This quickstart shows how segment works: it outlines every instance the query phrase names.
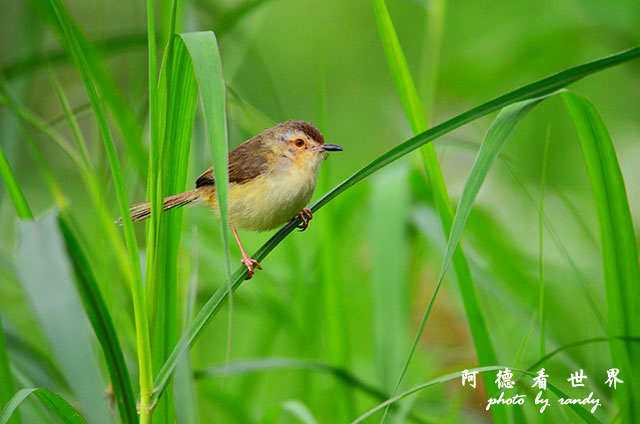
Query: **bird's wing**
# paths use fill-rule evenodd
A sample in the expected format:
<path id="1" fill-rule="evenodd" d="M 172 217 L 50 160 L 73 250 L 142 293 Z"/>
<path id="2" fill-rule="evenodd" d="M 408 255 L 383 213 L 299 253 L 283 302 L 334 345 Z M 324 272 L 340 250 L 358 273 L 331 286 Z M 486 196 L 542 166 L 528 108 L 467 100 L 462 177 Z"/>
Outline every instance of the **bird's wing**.
<path id="1" fill-rule="evenodd" d="M 196 188 L 198 188 L 211 185 L 211 186 L 215 185 L 215 180 L 213 172 L 213 168 L 211 167 L 202 174 L 200 175 L 196 181 Z"/>
<path id="2" fill-rule="evenodd" d="M 254 137 L 238 146 L 229 153 L 229 183 L 242 184 L 252 180 L 263 173 L 267 170 L 267 158 L 269 154 L 274 155 L 266 148 L 258 137 Z M 196 181 L 196 188 L 215 185 L 215 180 L 213 168 L 208 168 Z"/>

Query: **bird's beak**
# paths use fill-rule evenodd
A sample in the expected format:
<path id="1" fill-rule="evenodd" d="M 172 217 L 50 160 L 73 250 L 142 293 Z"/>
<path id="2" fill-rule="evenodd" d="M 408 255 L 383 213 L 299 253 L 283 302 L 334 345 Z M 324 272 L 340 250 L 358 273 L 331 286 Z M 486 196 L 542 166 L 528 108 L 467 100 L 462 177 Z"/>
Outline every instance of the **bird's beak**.
<path id="1" fill-rule="evenodd" d="M 340 146 L 333 144 L 329 144 L 325 143 L 316 147 L 315 149 L 322 151 L 343 151 L 343 148 Z"/>

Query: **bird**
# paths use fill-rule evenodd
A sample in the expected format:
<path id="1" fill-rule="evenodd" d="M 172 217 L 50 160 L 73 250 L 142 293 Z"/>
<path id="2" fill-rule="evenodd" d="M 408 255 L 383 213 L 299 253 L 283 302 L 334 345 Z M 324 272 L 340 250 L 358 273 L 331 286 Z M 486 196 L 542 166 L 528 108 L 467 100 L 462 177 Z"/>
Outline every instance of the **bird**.
<path id="1" fill-rule="evenodd" d="M 269 231 L 299 216 L 301 220 L 299 231 L 305 231 L 313 217 L 311 210 L 306 207 L 312 196 L 316 183 L 320 163 L 328 157 L 328 152 L 344 150 L 339 145 L 326 143 L 322 134 L 313 124 L 298 120 L 290 120 L 278 124 L 243 142 L 229 152 L 228 159 L 229 191 L 229 223 L 242 255 L 241 263 L 246 266 L 248 273 L 247 280 L 253 277 L 256 268 L 262 270 L 262 266 L 247 254 L 240 240 L 237 229 L 259 232 Z M 208 204 L 219 218 L 219 209 L 213 168 L 209 168 L 197 178 L 194 189 L 164 198 L 163 206 L 164 211 L 190 204 Z M 133 205 L 130 209 L 130 215 L 133 222 L 145 221 L 151 214 L 151 201 Z M 121 224 L 121 218 L 116 221 Z"/>

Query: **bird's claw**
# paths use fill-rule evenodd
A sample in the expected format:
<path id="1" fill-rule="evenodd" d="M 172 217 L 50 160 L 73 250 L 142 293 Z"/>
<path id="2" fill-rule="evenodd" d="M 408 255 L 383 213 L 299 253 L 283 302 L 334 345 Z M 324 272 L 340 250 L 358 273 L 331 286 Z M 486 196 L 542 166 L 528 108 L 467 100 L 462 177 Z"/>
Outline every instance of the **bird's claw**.
<path id="1" fill-rule="evenodd" d="M 301 212 L 298 215 L 302 221 L 302 223 L 298 225 L 298 231 L 302 231 L 301 232 L 306 230 L 309 224 L 309 222 L 313 217 L 311 210 L 307 208 L 303 208 Z"/>
<path id="2" fill-rule="evenodd" d="M 254 266 L 261 270 L 263 269 L 257 260 L 253 259 L 247 255 L 243 255 L 243 260 L 242 258 L 241 263 L 245 265 L 247 268 L 249 273 L 245 280 L 250 280 L 255 272 Z"/>

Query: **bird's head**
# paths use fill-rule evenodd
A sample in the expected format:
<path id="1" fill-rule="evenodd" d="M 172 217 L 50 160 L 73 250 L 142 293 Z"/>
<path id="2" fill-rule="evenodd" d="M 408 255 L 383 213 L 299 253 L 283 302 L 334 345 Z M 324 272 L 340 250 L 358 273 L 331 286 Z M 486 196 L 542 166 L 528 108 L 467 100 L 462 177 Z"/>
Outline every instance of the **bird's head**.
<path id="1" fill-rule="evenodd" d="M 277 156 L 289 159 L 297 165 L 301 167 L 317 167 L 320 162 L 327 157 L 329 151 L 341 151 L 344 149 L 338 145 L 325 143 L 324 138 L 320 131 L 313 125 L 303 121 L 291 120 L 279 124 L 267 131 L 271 134 L 266 135 L 265 140 L 268 140 L 269 147 Z"/>

